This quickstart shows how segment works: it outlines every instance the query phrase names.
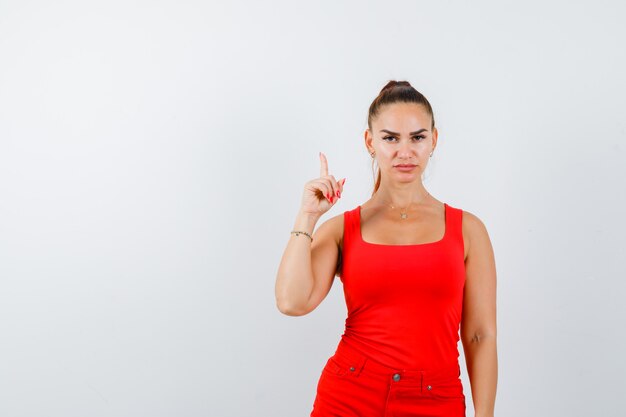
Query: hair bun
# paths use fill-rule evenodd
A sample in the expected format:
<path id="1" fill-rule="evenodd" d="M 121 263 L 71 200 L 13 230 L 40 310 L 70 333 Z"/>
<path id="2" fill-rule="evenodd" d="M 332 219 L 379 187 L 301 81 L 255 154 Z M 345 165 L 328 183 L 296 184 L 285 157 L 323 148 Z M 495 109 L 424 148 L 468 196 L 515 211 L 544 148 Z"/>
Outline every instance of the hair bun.
<path id="1" fill-rule="evenodd" d="M 405 86 L 407 87 L 411 87 L 410 83 L 407 81 L 401 81 L 391 80 L 385 85 L 381 91 L 383 91 L 397 87 L 401 87 Z"/>

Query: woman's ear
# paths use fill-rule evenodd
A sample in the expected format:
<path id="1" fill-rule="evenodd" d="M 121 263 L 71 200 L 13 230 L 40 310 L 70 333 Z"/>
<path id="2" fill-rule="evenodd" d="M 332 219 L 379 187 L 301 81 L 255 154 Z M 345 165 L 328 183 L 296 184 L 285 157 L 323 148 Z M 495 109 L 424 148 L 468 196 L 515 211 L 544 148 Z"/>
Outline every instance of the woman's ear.
<path id="1" fill-rule="evenodd" d="M 372 144 L 372 142 L 373 138 L 369 129 L 366 129 L 364 133 L 364 140 L 366 148 L 369 154 L 370 153 L 374 150 Z"/>

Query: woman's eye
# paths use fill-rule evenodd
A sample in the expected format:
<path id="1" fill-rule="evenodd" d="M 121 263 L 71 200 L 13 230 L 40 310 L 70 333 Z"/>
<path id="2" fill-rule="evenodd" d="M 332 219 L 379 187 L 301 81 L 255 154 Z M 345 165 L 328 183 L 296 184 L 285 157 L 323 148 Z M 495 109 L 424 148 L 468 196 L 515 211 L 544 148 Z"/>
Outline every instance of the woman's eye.
<path id="1" fill-rule="evenodd" d="M 420 140 L 425 138 L 425 136 L 421 135 L 417 135 L 419 136 L 415 136 L 412 138 L 418 138 Z M 395 139 L 395 137 L 391 136 L 387 136 L 383 138 L 383 140 L 390 139 Z"/>

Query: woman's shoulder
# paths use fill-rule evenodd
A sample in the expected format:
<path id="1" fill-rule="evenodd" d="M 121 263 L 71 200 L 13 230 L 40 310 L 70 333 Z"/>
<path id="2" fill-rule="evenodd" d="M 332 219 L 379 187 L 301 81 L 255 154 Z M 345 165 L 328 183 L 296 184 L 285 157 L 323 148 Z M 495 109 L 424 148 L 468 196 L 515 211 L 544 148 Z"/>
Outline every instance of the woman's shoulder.
<path id="1" fill-rule="evenodd" d="M 336 214 L 323 221 L 316 230 L 314 234 L 319 234 L 325 238 L 330 238 L 341 248 L 343 237 L 344 225 L 344 221 L 347 212 L 352 210 L 346 210 Z"/>
<path id="2" fill-rule="evenodd" d="M 464 227 L 466 226 L 470 229 L 475 229 L 480 228 L 485 226 L 482 220 L 474 213 L 464 209 L 456 208 L 458 210 L 462 213 L 462 218 Z"/>
<path id="3" fill-rule="evenodd" d="M 483 242 L 489 240 L 489 236 L 487 228 L 485 224 L 478 215 L 472 212 L 462 209 L 462 232 L 468 241 L 470 246 L 473 242 Z"/>

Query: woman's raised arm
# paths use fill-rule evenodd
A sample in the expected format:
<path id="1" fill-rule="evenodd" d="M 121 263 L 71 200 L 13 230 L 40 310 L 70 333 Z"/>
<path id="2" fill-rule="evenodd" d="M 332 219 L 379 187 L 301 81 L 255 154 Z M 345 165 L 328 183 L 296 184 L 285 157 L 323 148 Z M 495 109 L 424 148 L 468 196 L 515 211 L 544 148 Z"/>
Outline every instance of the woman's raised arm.
<path id="1" fill-rule="evenodd" d="M 336 268 L 338 256 L 337 236 L 339 216 L 327 221 L 313 234 L 315 226 L 320 217 L 340 198 L 345 180 L 337 181 L 333 176 L 328 174 L 328 164 L 325 156 L 320 151 L 320 177 L 307 182 L 304 188 L 301 207 L 297 215 L 293 230 L 284 252 L 278 269 L 275 287 L 276 306 L 285 315 L 304 315 L 311 311 L 323 300 L 331 286 Z"/>

